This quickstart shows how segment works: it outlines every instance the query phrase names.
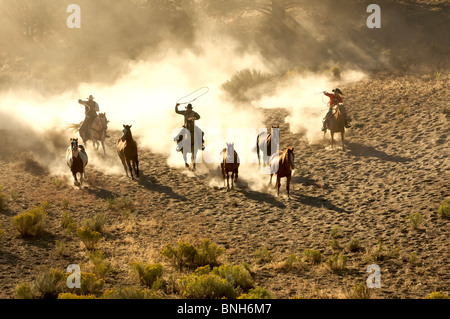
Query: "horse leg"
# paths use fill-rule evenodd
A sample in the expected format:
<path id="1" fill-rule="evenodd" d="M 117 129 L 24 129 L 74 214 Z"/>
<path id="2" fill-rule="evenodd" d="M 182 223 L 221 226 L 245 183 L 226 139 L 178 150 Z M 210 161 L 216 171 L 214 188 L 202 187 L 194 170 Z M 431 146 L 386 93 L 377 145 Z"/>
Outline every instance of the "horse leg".
<path id="1" fill-rule="evenodd" d="M 288 196 L 288 200 L 290 197 L 290 186 L 291 176 L 287 176 L 287 181 L 286 188 Z"/>
<path id="2" fill-rule="evenodd" d="M 101 142 L 104 155 L 106 158 L 106 152 L 105 143 L 103 139 Z"/>
<path id="3" fill-rule="evenodd" d="M 131 164 L 131 160 L 127 160 L 127 165 L 129 172 L 130 170 L 131 179 L 134 179 L 132 166 Z"/>
<path id="4" fill-rule="evenodd" d="M 279 192 L 281 184 L 281 178 L 278 174 L 277 177 L 276 185 L 277 189 L 277 197 L 279 196 Z"/>
<path id="5" fill-rule="evenodd" d="M 139 162 L 137 154 L 135 160 L 135 165 L 136 175 L 139 179 L 140 176 L 139 167 Z"/>
<path id="6" fill-rule="evenodd" d="M 229 172 L 227 169 L 226 173 L 227 183 L 227 192 L 231 191 L 230 190 L 229 179 Z"/>
<path id="7" fill-rule="evenodd" d="M 76 186 L 80 186 L 80 183 L 78 181 L 77 174 L 76 172 L 72 172 L 72 173 L 74 180 L 74 185 Z"/>
<path id="8" fill-rule="evenodd" d="M 272 180 L 273 174 L 270 174 L 270 177 L 269 186 L 273 185 L 272 184 Z"/>
<path id="9" fill-rule="evenodd" d="M 345 142 L 344 137 L 345 133 L 343 130 L 341 133 L 342 150 L 345 151 Z"/>
<path id="10" fill-rule="evenodd" d="M 334 133 L 335 132 L 331 131 L 331 149 L 334 150 Z"/>

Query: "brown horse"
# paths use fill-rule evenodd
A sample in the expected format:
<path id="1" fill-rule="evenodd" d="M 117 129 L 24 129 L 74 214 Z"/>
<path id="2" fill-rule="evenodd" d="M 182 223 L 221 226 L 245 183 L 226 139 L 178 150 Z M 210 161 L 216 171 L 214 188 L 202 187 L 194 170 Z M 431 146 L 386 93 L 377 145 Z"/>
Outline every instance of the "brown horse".
<path id="1" fill-rule="evenodd" d="M 139 165 L 137 144 L 132 135 L 131 130 L 131 125 L 123 125 L 124 128 L 122 137 L 118 139 L 117 144 L 117 151 L 120 159 L 124 167 L 127 177 L 129 177 L 128 172 L 129 171 L 131 175 L 131 179 L 134 179 L 133 174 L 133 168 L 134 170 L 134 174 L 139 178 Z"/>
<path id="2" fill-rule="evenodd" d="M 261 158 L 260 150 L 262 153 L 263 165 L 268 164 L 271 156 L 276 153 L 279 148 L 279 125 L 273 125 L 271 132 L 261 132 L 257 137 L 256 147 L 256 151 L 258 159 L 258 163 L 260 166 L 261 162 L 260 156 Z"/>
<path id="3" fill-rule="evenodd" d="M 73 176 L 74 180 L 74 185 L 81 188 L 83 183 L 83 178 L 86 178 L 85 168 L 88 163 L 88 156 L 85 151 L 84 146 L 78 144 L 78 138 L 70 138 L 70 145 L 66 152 L 66 161 L 69 168 Z M 78 183 L 77 174 L 80 174 L 80 181 Z"/>
<path id="4" fill-rule="evenodd" d="M 276 188 L 277 186 L 277 196 L 279 196 L 279 190 L 281 185 L 280 181 L 283 176 L 287 178 L 286 190 L 289 198 L 290 192 L 290 183 L 292 175 L 292 170 L 295 168 L 294 163 L 294 150 L 292 147 L 288 147 L 285 151 L 279 151 L 279 153 L 273 155 L 270 161 L 270 167 L 271 171 L 269 184 L 272 185 L 272 178 L 273 174 L 277 174 Z"/>
<path id="5" fill-rule="evenodd" d="M 345 122 L 346 112 L 345 108 L 343 104 L 339 104 L 334 107 L 334 111 L 328 122 L 327 129 L 328 130 L 330 130 L 331 138 L 331 146 L 333 150 L 334 148 L 334 133 L 341 133 L 342 150 L 345 150 L 345 137 L 344 139 L 345 131 Z M 324 137 L 325 139 L 326 132 L 325 130 Z"/>
<path id="6" fill-rule="evenodd" d="M 240 163 L 239 157 L 237 153 L 234 149 L 234 143 L 227 143 L 227 148 L 224 148 L 221 153 L 222 157 L 222 161 L 220 165 L 223 178 L 225 186 L 225 178 L 227 183 L 227 191 L 230 191 L 229 178 L 229 173 L 232 173 L 231 177 L 232 183 L 231 189 L 234 189 L 234 184 L 237 183 L 238 175 L 238 170 Z"/>

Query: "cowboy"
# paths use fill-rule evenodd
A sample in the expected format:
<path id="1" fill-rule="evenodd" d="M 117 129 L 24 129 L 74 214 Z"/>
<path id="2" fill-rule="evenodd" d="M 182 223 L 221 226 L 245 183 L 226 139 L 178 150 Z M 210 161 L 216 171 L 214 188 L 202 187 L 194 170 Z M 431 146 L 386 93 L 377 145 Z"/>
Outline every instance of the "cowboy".
<path id="1" fill-rule="evenodd" d="M 175 108 L 175 112 L 184 116 L 184 124 L 183 126 L 189 130 L 191 134 L 192 138 L 194 136 L 195 120 L 199 120 L 200 116 L 197 112 L 193 111 L 193 107 L 192 104 L 188 104 L 185 111 L 182 111 L 178 110 L 179 103 L 177 103 Z M 204 143 L 203 137 L 204 133 L 202 131 L 202 149 L 204 150 L 205 146 L 203 145 Z"/>
<path id="2" fill-rule="evenodd" d="M 327 128 L 328 122 L 331 117 L 333 113 L 333 108 L 338 105 L 338 104 L 343 103 L 343 98 L 340 96 L 343 95 L 342 91 L 338 88 L 332 90 L 333 93 L 329 93 L 325 91 L 323 93 L 330 98 L 329 106 L 330 106 L 328 111 L 324 119 L 323 120 L 323 124 L 322 131 L 326 132 Z M 345 111 L 344 113 L 345 119 L 345 127 L 347 128 L 351 127 L 350 122 L 349 124 L 350 120 L 347 116 Z"/>
<path id="3" fill-rule="evenodd" d="M 94 101 L 94 98 L 91 94 L 88 98 L 88 101 L 83 101 L 79 98 L 78 103 L 84 105 L 85 107 L 85 118 L 80 127 L 79 131 L 80 135 L 84 141 L 89 139 L 90 135 L 89 131 L 93 122 L 97 116 L 97 112 L 99 112 L 99 107 L 98 103 Z"/>

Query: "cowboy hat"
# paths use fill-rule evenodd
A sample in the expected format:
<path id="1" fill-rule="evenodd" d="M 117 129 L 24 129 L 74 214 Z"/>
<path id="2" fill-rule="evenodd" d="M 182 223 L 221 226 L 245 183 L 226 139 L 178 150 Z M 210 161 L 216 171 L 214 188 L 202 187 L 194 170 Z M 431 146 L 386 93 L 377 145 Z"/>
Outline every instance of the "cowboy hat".
<path id="1" fill-rule="evenodd" d="M 95 98 L 91 95 L 87 98 L 89 99 L 93 99 Z"/>
<path id="2" fill-rule="evenodd" d="M 332 90 L 332 92 L 336 92 L 342 95 L 343 95 L 343 94 L 339 88 L 335 88 L 337 89 Z"/>
<path id="3" fill-rule="evenodd" d="M 189 109 L 193 109 L 193 108 L 192 104 L 188 104 L 186 108 Z"/>

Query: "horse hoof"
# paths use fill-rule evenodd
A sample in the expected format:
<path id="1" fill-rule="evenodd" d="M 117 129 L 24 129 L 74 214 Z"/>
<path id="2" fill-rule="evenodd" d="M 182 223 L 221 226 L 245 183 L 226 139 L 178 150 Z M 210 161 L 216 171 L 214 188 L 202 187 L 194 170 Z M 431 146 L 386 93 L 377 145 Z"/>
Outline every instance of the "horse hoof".
<path id="1" fill-rule="evenodd" d="M 75 181 L 74 183 L 74 187 L 75 186 L 79 187 L 81 184 L 79 182 Z"/>

